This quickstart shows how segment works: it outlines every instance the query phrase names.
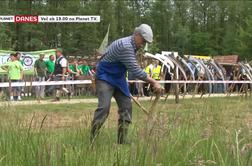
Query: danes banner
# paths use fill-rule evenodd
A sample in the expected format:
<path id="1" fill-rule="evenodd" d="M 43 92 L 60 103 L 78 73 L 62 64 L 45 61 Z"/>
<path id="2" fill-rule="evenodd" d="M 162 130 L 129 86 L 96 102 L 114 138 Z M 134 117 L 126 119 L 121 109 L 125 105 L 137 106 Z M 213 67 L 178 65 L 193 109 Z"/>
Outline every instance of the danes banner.
<path id="1" fill-rule="evenodd" d="M 12 16 L 8 15 L 0 15 L 0 22 L 4 22 L 23 23 L 61 23 L 95 23 L 100 22 L 100 16 L 96 15 L 78 15 L 80 16 L 74 15 L 34 15 L 16 15 Z"/>
<path id="2" fill-rule="evenodd" d="M 55 56 L 56 51 L 55 49 L 51 49 L 49 50 L 36 51 L 28 52 L 24 52 L 20 51 L 21 55 L 21 57 L 20 59 L 23 66 L 24 70 L 32 70 L 35 62 L 39 57 L 40 54 L 44 54 L 45 56 L 44 61 L 48 60 L 50 55 L 54 55 Z M 12 53 L 16 53 L 16 51 L 0 50 L 0 66 L 5 63 L 9 61 L 10 59 L 10 54 Z M 0 73 L 5 73 L 5 71 L 0 68 Z"/>

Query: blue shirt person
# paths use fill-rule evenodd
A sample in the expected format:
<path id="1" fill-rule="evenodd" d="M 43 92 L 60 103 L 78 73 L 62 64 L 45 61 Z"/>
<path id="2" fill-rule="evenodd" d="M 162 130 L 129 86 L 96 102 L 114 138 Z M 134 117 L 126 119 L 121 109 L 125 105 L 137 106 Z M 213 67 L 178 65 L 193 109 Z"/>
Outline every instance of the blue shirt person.
<path id="1" fill-rule="evenodd" d="M 105 121 L 108 116 L 111 102 L 111 98 L 114 97 L 116 101 L 119 108 L 118 113 L 119 113 L 118 126 L 118 144 L 124 144 L 126 139 L 128 125 L 132 122 L 132 108 L 131 97 L 126 79 L 126 72 L 128 71 L 134 75 L 134 77 L 147 82 L 153 85 L 155 92 L 160 92 L 162 88 L 161 88 L 160 84 L 151 78 L 142 70 L 138 64 L 136 57 L 137 50 L 145 46 L 146 42 L 151 43 L 153 40 L 153 34 L 152 30 L 150 26 L 146 24 L 141 24 L 140 26 L 135 28 L 133 35 L 119 39 L 111 43 L 102 56 L 99 63 L 97 64 L 96 81 L 96 90 L 98 98 L 98 108 L 96 109 L 92 123 L 91 136 L 91 143 L 94 141 L 101 127 Z"/>

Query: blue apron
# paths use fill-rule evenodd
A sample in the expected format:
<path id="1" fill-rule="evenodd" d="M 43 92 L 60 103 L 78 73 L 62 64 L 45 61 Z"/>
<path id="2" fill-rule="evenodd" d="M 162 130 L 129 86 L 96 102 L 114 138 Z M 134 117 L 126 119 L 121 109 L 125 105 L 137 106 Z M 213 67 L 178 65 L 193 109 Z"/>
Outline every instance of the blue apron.
<path id="1" fill-rule="evenodd" d="M 127 69 L 126 68 L 122 63 L 118 62 L 104 62 L 101 61 L 97 64 L 97 68 L 96 77 L 98 80 L 102 80 L 107 82 L 113 86 L 118 89 L 125 95 L 129 97 L 130 97 L 130 94 L 128 86 L 126 79 L 126 73 Z"/>

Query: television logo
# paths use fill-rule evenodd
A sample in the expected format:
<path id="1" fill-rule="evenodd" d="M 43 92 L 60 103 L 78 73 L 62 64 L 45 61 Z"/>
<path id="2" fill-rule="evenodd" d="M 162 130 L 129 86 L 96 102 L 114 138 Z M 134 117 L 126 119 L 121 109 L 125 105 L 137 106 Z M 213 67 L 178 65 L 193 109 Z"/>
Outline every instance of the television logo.
<path id="1" fill-rule="evenodd" d="M 37 15 L 15 15 L 14 18 L 14 22 L 17 23 L 38 23 L 38 19 L 39 20 Z"/>

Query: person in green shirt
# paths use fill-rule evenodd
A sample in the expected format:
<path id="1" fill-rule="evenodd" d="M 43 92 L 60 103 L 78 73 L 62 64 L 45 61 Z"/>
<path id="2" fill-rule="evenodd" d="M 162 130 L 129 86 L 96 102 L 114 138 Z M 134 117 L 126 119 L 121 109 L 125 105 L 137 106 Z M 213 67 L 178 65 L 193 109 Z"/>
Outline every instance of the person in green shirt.
<path id="1" fill-rule="evenodd" d="M 51 76 L 53 74 L 55 66 L 55 61 L 54 63 L 55 57 L 54 55 L 50 55 L 49 58 L 50 59 L 45 62 L 47 69 L 47 76 Z"/>
<path id="2" fill-rule="evenodd" d="M 44 54 L 40 54 L 39 57 L 40 58 L 36 60 L 34 66 L 34 70 L 35 70 L 34 72 L 36 76 L 40 77 L 44 77 L 46 76 L 47 68 L 46 64 L 44 60 L 44 56 L 45 56 Z"/>
<path id="3" fill-rule="evenodd" d="M 76 59 L 72 61 L 70 61 L 69 65 L 68 69 L 69 67 L 69 72 L 71 76 L 72 76 L 76 79 L 80 74 L 80 72 L 78 68 L 78 62 Z"/>
<path id="4" fill-rule="evenodd" d="M 45 62 L 47 69 L 46 79 L 48 82 L 51 78 L 52 80 L 52 74 L 53 76 L 55 65 L 55 57 L 54 55 L 50 55 L 49 58 L 49 60 L 45 61 Z M 53 91 L 54 87 L 55 86 L 49 85 L 47 86 L 46 87 L 45 93 L 47 96 L 51 96 L 53 95 Z"/>
<path id="5" fill-rule="evenodd" d="M 45 81 L 45 80 L 47 69 L 46 62 L 45 64 L 44 57 L 45 55 L 44 54 L 40 54 L 39 57 L 40 58 L 35 61 L 34 70 L 34 72 L 36 76 L 36 81 Z M 42 99 L 44 98 L 45 90 L 45 86 L 43 85 L 39 86 L 36 86 L 35 90 L 36 94 L 36 98 L 38 99 Z"/>
<path id="6" fill-rule="evenodd" d="M 81 63 L 78 67 L 78 68 L 80 71 L 81 75 L 86 75 L 84 76 L 90 75 L 90 68 L 87 63 L 86 61 L 81 61 Z"/>
<path id="7" fill-rule="evenodd" d="M 8 77 L 10 81 L 10 85 L 14 82 L 20 82 L 23 78 L 23 67 L 19 61 L 18 59 L 18 55 L 17 53 L 15 54 L 11 54 L 10 57 L 11 61 L 8 62 L 1 66 L 2 69 L 8 72 Z M 17 100 L 18 99 L 20 102 L 21 98 L 21 87 L 11 87 L 9 90 L 10 96 L 10 100 L 13 101 L 14 99 L 13 95 L 14 96 L 18 96 Z"/>

